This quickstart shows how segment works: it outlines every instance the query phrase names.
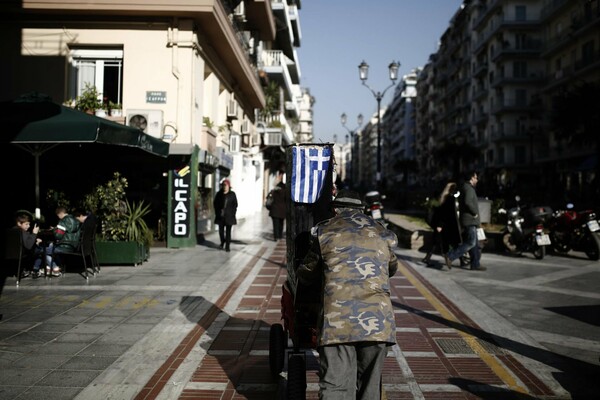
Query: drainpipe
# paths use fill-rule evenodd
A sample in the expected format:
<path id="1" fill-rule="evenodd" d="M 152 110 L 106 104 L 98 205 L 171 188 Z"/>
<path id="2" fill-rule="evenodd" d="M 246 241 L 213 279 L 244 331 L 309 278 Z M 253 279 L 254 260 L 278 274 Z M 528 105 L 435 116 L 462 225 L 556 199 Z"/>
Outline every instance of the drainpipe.
<path id="1" fill-rule="evenodd" d="M 172 74 L 177 80 L 177 111 L 176 113 L 177 117 L 175 123 L 170 122 L 164 125 L 165 127 L 169 126 L 175 130 L 175 135 L 174 140 L 178 133 L 178 128 L 180 117 L 179 105 L 184 101 L 182 98 L 183 94 L 181 88 L 181 83 L 178 59 L 178 52 L 179 48 L 192 48 L 202 55 L 202 50 L 199 44 L 196 32 L 192 34 L 192 40 L 179 41 L 178 19 L 176 17 L 173 21 L 173 27 L 168 27 L 168 41 L 167 46 L 172 47 Z M 194 78 L 191 79 L 192 84 L 190 100 L 190 109 L 193 114 L 195 108 L 194 96 L 195 92 Z M 194 53 L 192 52 L 191 57 L 194 58 Z"/>

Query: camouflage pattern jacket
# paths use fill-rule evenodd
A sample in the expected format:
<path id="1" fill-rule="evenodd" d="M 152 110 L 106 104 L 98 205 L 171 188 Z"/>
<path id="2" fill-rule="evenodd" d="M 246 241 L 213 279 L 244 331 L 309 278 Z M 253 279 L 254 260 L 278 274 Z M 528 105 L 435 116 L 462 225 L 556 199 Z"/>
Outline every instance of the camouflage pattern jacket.
<path id="1" fill-rule="evenodd" d="M 398 262 L 393 249 L 398 243 L 396 235 L 366 215 L 361 210 L 351 209 L 344 209 L 333 218 L 321 222 L 312 229 L 313 244 L 310 250 L 297 269 L 297 275 L 302 283 L 309 284 L 318 280 L 321 274 L 323 284 L 322 297 L 322 308 L 318 326 L 318 346 L 365 341 L 385 342 L 391 345 L 396 344 L 394 312 L 391 304 L 389 278 L 395 274 Z"/>

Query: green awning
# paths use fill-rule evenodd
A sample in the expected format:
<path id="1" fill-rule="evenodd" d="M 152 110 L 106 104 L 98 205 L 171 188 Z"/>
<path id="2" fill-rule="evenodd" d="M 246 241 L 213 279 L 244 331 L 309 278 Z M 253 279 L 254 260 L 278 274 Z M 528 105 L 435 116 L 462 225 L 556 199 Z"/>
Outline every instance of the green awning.
<path id="1" fill-rule="evenodd" d="M 0 121 L 9 120 L 12 132 L 7 132 L 12 138 L 11 143 L 20 145 L 76 143 L 99 143 L 111 145 L 134 147 L 158 156 L 167 157 L 169 153 L 169 143 L 149 135 L 138 129 L 121 124 L 60 105 L 48 105 L 43 102 L 29 103 L 16 101 L 8 104 L 0 114 Z M 36 106 L 41 109 L 55 108 L 56 114 L 38 120 L 34 111 L 27 116 L 22 110 L 36 108 Z"/>
<path id="2" fill-rule="evenodd" d="M 166 158 L 169 154 L 169 143 L 144 133 L 142 130 L 124 125 L 60 105 L 52 102 L 48 96 L 36 93 L 32 93 L 22 96 L 17 100 L 0 102 L 0 135 L 2 143 L 12 143 L 22 148 L 35 157 L 35 176 L 36 206 L 39 206 L 39 160 L 40 156 L 57 145 L 69 143 L 96 143 L 136 148 L 154 155 Z"/>

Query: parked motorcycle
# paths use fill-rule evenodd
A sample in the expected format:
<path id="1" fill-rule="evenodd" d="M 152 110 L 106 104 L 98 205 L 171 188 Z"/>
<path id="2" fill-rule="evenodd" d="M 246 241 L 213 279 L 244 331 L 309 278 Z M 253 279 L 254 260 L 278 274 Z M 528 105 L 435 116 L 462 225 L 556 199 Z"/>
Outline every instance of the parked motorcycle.
<path id="1" fill-rule="evenodd" d="M 370 191 L 365 194 L 365 214 L 370 215 L 374 219 L 379 221 L 385 225 L 384 214 L 382 200 L 386 197 L 380 195 L 379 191 Z"/>
<path id="2" fill-rule="evenodd" d="M 595 261 L 600 259 L 600 225 L 593 210 L 573 211 L 574 205 L 569 203 L 566 210 L 558 210 L 553 213 L 549 224 L 551 241 L 553 249 L 560 253 L 566 253 L 572 250 L 584 252 L 590 259 Z"/>
<path id="3" fill-rule="evenodd" d="M 543 259 L 546 253 L 546 246 L 551 245 L 551 240 L 548 234 L 544 233 L 544 224 L 550 218 L 552 211 L 550 207 L 544 206 L 525 207 L 520 204 L 520 197 L 516 195 L 517 206 L 508 210 L 499 210 L 507 213 L 507 224 L 502 233 L 502 237 L 503 243 L 509 252 L 515 254 L 521 254 L 524 252 L 531 252 L 536 259 Z"/>

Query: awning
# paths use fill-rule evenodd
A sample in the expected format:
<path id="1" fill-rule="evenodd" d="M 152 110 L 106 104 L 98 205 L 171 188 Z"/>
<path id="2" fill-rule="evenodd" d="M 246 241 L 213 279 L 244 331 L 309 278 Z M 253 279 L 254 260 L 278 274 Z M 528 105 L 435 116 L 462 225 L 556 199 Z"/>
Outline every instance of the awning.
<path id="1" fill-rule="evenodd" d="M 0 102 L 0 127 L 2 142 L 15 144 L 33 155 L 35 159 L 35 176 L 36 206 L 39 206 L 39 159 L 42 154 L 56 146 L 67 143 L 98 143 L 136 148 L 160 157 L 167 157 L 169 153 L 169 143 L 146 134 L 139 129 L 127 126 L 57 104 L 51 101 L 48 96 L 35 93 L 23 96 L 16 100 Z"/>
<path id="2" fill-rule="evenodd" d="M 169 153 L 169 143 L 144 133 L 139 129 L 131 127 L 47 101 L 30 101 L 18 100 L 11 102 L 4 102 L 0 107 L 0 122 L 3 127 L 3 135 L 9 135 L 11 143 L 24 146 L 37 145 L 46 145 L 51 146 L 64 143 L 99 143 L 122 146 L 135 147 L 158 156 L 167 157 Z"/>

